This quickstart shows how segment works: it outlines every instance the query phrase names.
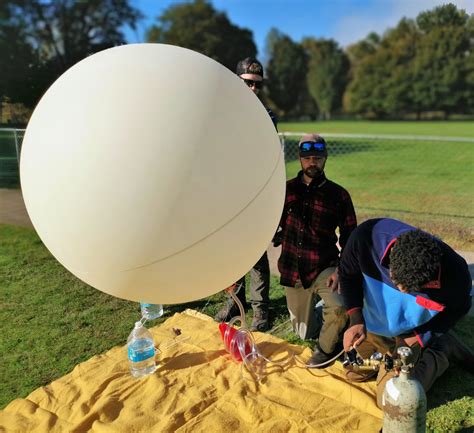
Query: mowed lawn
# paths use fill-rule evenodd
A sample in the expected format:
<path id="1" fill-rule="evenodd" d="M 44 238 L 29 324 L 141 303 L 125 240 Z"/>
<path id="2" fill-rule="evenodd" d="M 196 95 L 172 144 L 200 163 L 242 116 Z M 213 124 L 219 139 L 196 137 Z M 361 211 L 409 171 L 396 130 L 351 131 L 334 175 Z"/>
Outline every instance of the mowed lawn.
<path id="1" fill-rule="evenodd" d="M 281 122 L 278 127 L 280 132 L 303 132 L 330 133 L 364 134 L 397 135 L 417 135 L 451 137 L 461 137 L 474 138 L 474 121 L 361 121 L 353 121 L 340 120 L 336 121 L 304 122 Z"/>
<path id="2" fill-rule="evenodd" d="M 118 299 L 87 286 L 64 269 L 49 253 L 33 230 L 4 225 L 0 225 L 0 354 L 0 409 L 16 398 L 24 397 L 39 386 L 43 386 L 71 371 L 78 363 L 118 345 L 125 345 L 127 337 L 139 315 L 138 303 Z M 436 384 L 428 396 L 428 425 L 431 430 L 441 432 L 468 429 L 474 425 L 474 377 L 453 366 Z M 276 277 L 272 277 L 271 288 L 271 313 L 274 334 L 294 343 L 312 346 L 315 342 L 299 340 L 289 329 L 284 292 Z M 183 305 L 165 306 L 165 316 L 148 324 L 154 326 L 178 311 L 191 308 L 212 316 L 222 305 L 224 298 L 222 292 L 209 298 Z M 472 331 L 474 320 L 472 316 L 463 319 L 457 326 L 457 332 L 464 341 L 473 346 L 474 338 Z M 246 320 L 251 319 L 251 309 Z M 123 357 L 127 356 L 124 348 Z"/>
<path id="3" fill-rule="evenodd" d="M 52 257 L 32 230 L 0 225 L 0 353 L 0 408 L 16 397 L 24 397 L 30 392 L 69 372 L 79 363 L 116 345 L 123 345 L 139 314 L 138 304 L 111 297 L 84 284 L 68 272 Z M 474 147 L 473 143 L 422 141 L 412 140 L 328 138 L 330 157 L 327 164 L 327 175 L 351 192 L 360 220 L 376 216 L 393 216 L 434 232 L 456 248 L 473 251 L 473 221 Z M 439 380 L 429 395 L 428 425 L 432 431 L 456 431 L 474 426 L 474 383 L 473 377 L 455 367 Z M 474 122 L 339 122 L 280 124 L 280 131 L 315 132 L 362 134 L 433 135 L 449 137 L 474 137 Z M 288 317 L 283 289 L 275 276 L 271 282 L 272 315 L 275 334 L 292 342 L 311 346 L 314 342 L 302 342 L 288 328 Z M 221 293 L 210 298 L 184 305 L 165 307 L 165 317 L 153 322 L 149 326 L 156 325 L 177 311 L 192 308 L 213 316 L 225 300 Z M 472 346 L 474 317 L 464 318 L 457 328 L 462 338 Z M 294 157 L 287 156 L 287 177 L 293 177 L 299 169 L 296 153 L 297 138 L 293 138 Z M 10 139 L 0 132 L 0 141 L 12 151 Z"/>
<path id="4" fill-rule="evenodd" d="M 358 122 L 282 123 L 279 131 L 318 132 L 381 135 L 374 139 L 328 137 L 329 156 L 326 168 L 328 177 L 346 188 L 351 193 L 360 221 L 371 217 L 388 216 L 400 219 L 433 232 L 458 249 L 474 252 L 474 142 L 422 140 L 409 138 L 397 139 L 384 138 L 383 135 L 398 134 L 474 138 L 474 122 Z M 288 178 L 294 177 L 300 169 L 297 153 L 298 135 L 284 138 Z"/>

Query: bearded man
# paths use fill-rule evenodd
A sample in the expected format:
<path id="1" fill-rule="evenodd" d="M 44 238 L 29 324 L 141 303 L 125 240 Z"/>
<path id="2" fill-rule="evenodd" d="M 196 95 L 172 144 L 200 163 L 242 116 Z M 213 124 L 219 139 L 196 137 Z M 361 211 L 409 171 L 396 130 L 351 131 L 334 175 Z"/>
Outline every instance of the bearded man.
<path id="1" fill-rule="evenodd" d="M 285 287 L 287 304 L 294 332 L 302 339 L 310 339 L 317 338 L 317 318 L 315 312 L 315 303 L 318 296 L 324 301 L 323 312 L 323 322 L 318 341 L 308 365 L 317 366 L 335 356 L 342 348 L 342 334 L 347 322 L 347 317 L 342 298 L 338 291 L 338 276 L 336 270 L 339 262 L 340 248 L 343 249 L 351 233 L 356 227 L 356 216 L 350 195 L 344 188 L 326 178 L 324 170 L 328 155 L 327 146 L 324 138 L 316 134 L 303 135 L 299 143 L 299 158 L 302 169 L 295 178 L 287 181 L 285 205 L 280 225 L 281 229 L 274 238 L 274 245 L 281 243 L 282 249 L 278 264 L 281 275 L 280 284 Z M 339 240 L 336 232 L 339 228 Z"/>

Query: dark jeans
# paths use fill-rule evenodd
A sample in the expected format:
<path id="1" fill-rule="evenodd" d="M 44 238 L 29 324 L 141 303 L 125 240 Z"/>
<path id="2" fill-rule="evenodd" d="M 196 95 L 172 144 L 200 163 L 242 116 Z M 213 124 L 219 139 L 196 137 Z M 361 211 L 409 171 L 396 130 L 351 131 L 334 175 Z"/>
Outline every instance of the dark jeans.
<path id="1" fill-rule="evenodd" d="M 250 302 L 254 310 L 262 309 L 268 311 L 269 303 L 270 271 L 267 253 L 266 251 L 263 255 L 250 271 Z M 237 288 L 234 292 L 245 308 L 247 305 L 245 293 L 246 286 L 245 277 L 244 275 L 237 283 Z"/>

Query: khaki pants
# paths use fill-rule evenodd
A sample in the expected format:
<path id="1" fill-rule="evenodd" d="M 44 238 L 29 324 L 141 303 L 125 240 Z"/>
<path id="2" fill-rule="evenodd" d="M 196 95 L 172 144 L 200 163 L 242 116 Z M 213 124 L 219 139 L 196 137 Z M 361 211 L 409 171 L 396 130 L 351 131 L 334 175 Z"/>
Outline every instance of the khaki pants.
<path id="1" fill-rule="evenodd" d="M 347 321 L 347 315 L 344 308 L 341 295 L 327 287 L 326 282 L 327 278 L 335 271 L 336 267 L 330 267 L 321 272 L 315 280 L 309 289 L 304 289 L 300 281 L 297 281 L 296 287 L 285 287 L 287 305 L 294 332 L 302 339 L 307 339 L 316 338 L 315 331 L 317 323 L 314 312 L 316 298 L 316 294 L 320 296 L 324 301 L 323 314 L 323 325 L 320 332 L 319 339 L 319 344 L 322 350 L 327 353 L 331 353 L 335 348 L 336 343 L 340 340 L 340 335 Z"/>
<path id="2" fill-rule="evenodd" d="M 411 347 L 413 353 L 411 362 L 415 364 L 413 375 L 421 384 L 424 388 L 425 392 L 429 390 L 437 378 L 445 372 L 449 365 L 447 353 L 451 350 L 440 337 L 434 337 L 427 348 L 423 349 L 417 344 Z M 358 353 L 364 358 L 370 357 L 374 352 L 387 353 L 393 354 L 395 350 L 395 339 L 379 336 L 368 332 L 367 338 L 357 349 Z M 382 396 L 387 381 L 396 375 L 394 370 L 388 371 L 382 366 L 377 375 L 377 405 L 382 409 Z"/>

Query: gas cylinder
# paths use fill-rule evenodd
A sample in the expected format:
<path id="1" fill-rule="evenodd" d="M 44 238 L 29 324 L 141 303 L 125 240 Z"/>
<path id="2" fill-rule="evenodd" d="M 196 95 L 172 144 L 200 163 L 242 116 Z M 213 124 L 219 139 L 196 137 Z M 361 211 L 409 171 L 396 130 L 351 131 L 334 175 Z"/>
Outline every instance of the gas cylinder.
<path id="1" fill-rule="evenodd" d="M 426 395 L 422 386 L 419 381 L 412 377 L 411 372 L 414 366 L 408 363 L 408 358 L 412 353 L 408 347 L 400 347 L 397 352 L 402 360 L 401 370 L 399 376 L 392 378 L 386 383 L 382 398 L 383 414 L 383 433 L 424 433 L 426 429 Z"/>

